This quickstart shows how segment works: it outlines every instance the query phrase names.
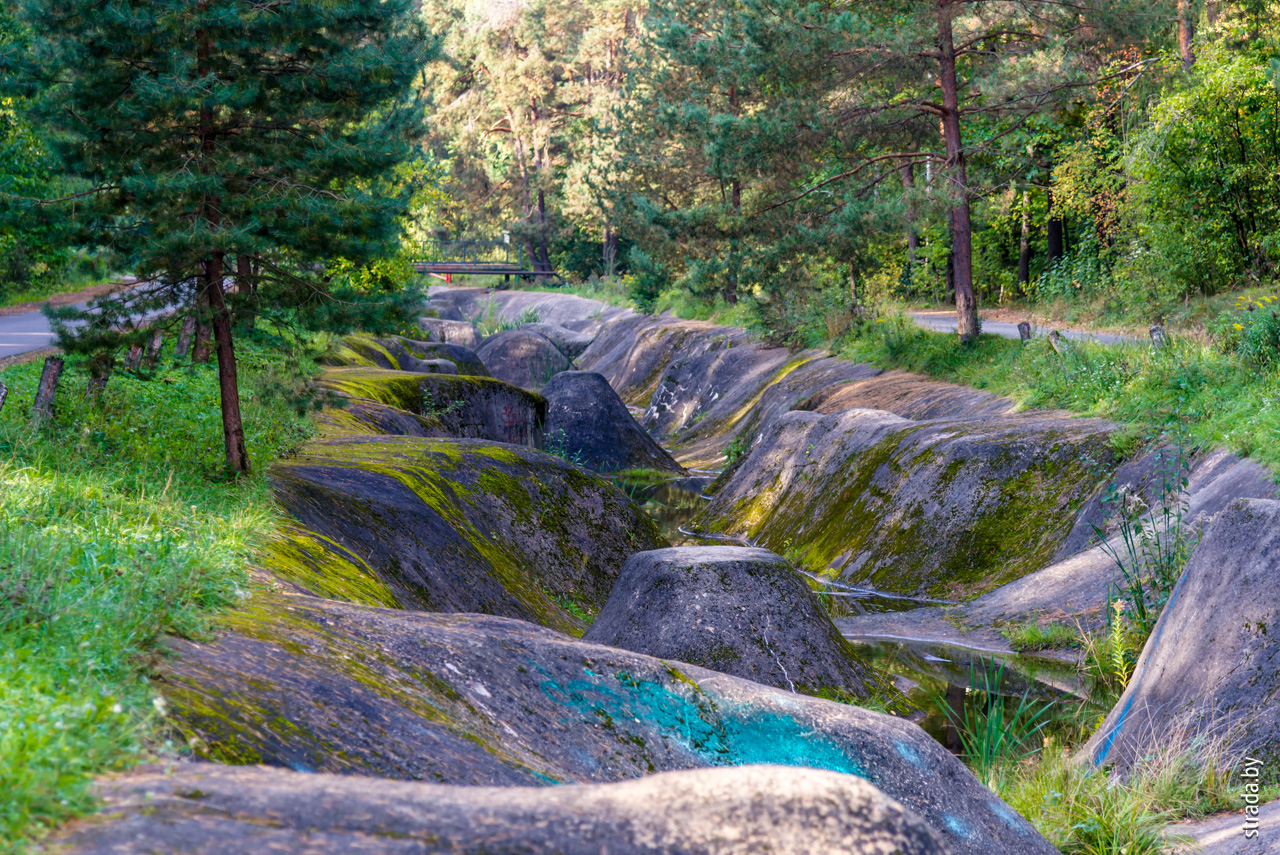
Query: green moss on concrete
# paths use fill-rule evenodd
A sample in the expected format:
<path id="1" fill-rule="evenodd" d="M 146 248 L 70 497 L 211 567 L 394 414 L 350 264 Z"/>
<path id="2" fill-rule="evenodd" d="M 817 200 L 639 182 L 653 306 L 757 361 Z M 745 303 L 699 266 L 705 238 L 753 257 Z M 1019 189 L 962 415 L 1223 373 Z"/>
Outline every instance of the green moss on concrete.
<path id="1" fill-rule="evenodd" d="M 317 381 L 320 386 L 352 397 L 368 399 L 415 413 L 422 412 L 423 395 L 422 382 L 425 375 L 379 368 L 359 367 L 343 367 L 327 369 Z"/>
<path id="2" fill-rule="evenodd" d="M 278 576 L 295 583 L 320 596 L 353 603 L 392 608 L 402 608 L 400 600 L 369 566 L 365 561 L 337 543 L 316 533 L 294 526 L 283 526 L 263 552 L 262 562 Z"/>

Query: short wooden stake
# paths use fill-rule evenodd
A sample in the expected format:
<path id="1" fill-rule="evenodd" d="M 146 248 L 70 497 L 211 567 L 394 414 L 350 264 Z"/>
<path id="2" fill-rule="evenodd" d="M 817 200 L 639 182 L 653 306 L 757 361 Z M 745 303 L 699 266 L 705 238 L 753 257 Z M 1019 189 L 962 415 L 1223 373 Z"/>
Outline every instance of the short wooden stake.
<path id="1" fill-rule="evenodd" d="M 1052 330 L 1047 337 L 1052 348 L 1058 355 L 1062 355 L 1062 351 L 1064 340 L 1060 333 L 1056 330 Z"/>
<path id="2" fill-rule="evenodd" d="M 87 384 L 86 397 L 95 400 L 99 399 L 104 391 L 115 363 L 114 355 L 105 351 L 101 351 L 93 356 L 88 362 L 90 376 Z"/>
<path id="3" fill-rule="evenodd" d="M 58 383 L 64 367 L 64 361 L 59 357 L 51 356 L 46 358 L 37 390 L 31 418 L 32 426 L 38 428 L 42 427 L 52 418 Z"/>
<path id="4" fill-rule="evenodd" d="M 196 325 L 196 320 L 194 315 L 188 315 L 184 320 L 176 344 L 174 358 L 180 360 L 185 360 L 189 353 Z"/>
<path id="5" fill-rule="evenodd" d="M 125 362 L 125 369 L 129 371 L 136 371 L 141 363 L 143 349 L 141 345 L 135 344 L 129 348 Z"/>
<path id="6" fill-rule="evenodd" d="M 1150 326 L 1149 333 L 1153 348 L 1160 349 L 1164 347 L 1167 341 L 1164 329 L 1160 324 Z"/>
<path id="7" fill-rule="evenodd" d="M 154 369 L 159 359 L 161 349 L 163 345 L 163 334 L 162 330 L 157 329 L 148 345 L 146 352 L 146 364 L 149 369 Z"/>
<path id="8" fill-rule="evenodd" d="M 1026 321 L 1022 321 L 1017 326 L 1021 342 L 1024 344 L 1030 343 L 1032 336 L 1032 327 L 1030 323 Z"/>

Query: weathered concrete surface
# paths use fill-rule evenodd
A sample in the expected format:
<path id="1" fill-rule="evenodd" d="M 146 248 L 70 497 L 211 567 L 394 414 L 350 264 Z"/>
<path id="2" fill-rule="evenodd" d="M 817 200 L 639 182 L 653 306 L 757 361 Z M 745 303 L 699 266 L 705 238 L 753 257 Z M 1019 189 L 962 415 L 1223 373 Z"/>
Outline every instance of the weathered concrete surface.
<path id="1" fill-rule="evenodd" d="M 446 320 L 435 318 L 424 317 L 418 319 L 418 325 L 426 334 L 426 341 L 453 344 L 473 350 L 479 345 L 480 341 L 476 328 L 469 322 L 460 320 Z"/>
<path id="2" fill-rule="evenodd" d="M 413 366 L 418 364 L 446 360 L 454 364 L 461 375 L 487 377 L 489 372 L 474 350 L 459 344 L 446 342 L 442 343 L 418 341 L 401 337 L 394 337 L 389 339 L 383 340 L 388 350 L 398 359 L 402 370 L 414 370 Z"/>
<path id="3" fill-rule="evenodd" d="M 786 690 L 817 694 L 836 690 L 865 698 L 878 684 L 868 667 L 859 660 L 824 613 L 803 578 L 783 558 L 767 550 L 735 547 L 681 547 L 639 553 L 626 560 L 610 597 L 583 639 L 678 661 L 682 661 Z"/>
<path id="4" fill-rule="evenodd" d="M 617 781 L 669 770 L 768 763 L 808 767 L 861 775 L 932 827 L 955 853 L 1053 853 L 1053 849 L 1022 819 L 977 782 L 962 764 L 911 722 L 859 708 L 785 692 L 710 671 L 582 641 L 517 620 L 480 615 L 403 612 L 347 605 L 290 594 L 264 594 L 227 620 L 227 633 L 213 643 L 173 642 L 179 657 L 166 660 L 161 688 L 169 702 L 171 720 L 196 742 L 200 756 L 238 762 L 261 762 L 306 770 L 472 784 L 532 784 Z"/>
<path id="5" fill-rule="evenodd" d="M 416 609 L 508 615 L 579 633 L 585 626 L 566 606 L 592 615 L 605 603 L 620 568 L 630 554 L 667 545 L 650 519 L 613 485 L 558 458 L 518 446 L 468 440 L 359 436 L 310 444 L 298 455 L 275 464 L 270 472 L 278 501 L 299 525 L 289 540 L 292 559 L 271 569 L 315 593 L 351 601 Z"/>
<path id="6" fill-rule="evenodd" d="M 492 376 L 516 386 L 528 389 L 538 389 L 557 373 L 571 369 L 570 361 L 551 341 L 533 331 L 521 330 L 504 330 L 487 337 L 476 352 Z"/>
<path id="7" fill-rule="evenodd" d="M 537 322 L 523 325 L 521 328 L 538 334 L 551 341 L 562 354 L 571 361 L 576 360 L 590 346 L 594 339 L 594 335 L 587 333 L 579 332 L 554 324 Z"/>
<path id="8" fill-rule="evenodd" d="M 423 416 L 438 424 L 443 435 L 459 438 L 483 439 L 540 448 L 543 442 L 542 428 L 546 418 L 546 400 L 539 395 L 492 378 L 471 376 L 427 375 L 373 368 L 348 367 L 327 369 L 316 383 L 321 387 L 355 399 L 366 399 Z"/>
<path id="9" fill-rule="evenodd" d="M 1125 693 L 1081 753 L 1095 764 L 1114 764 L 1122 769 L 1159 748 L 1175 730 L 1194 735 L 1223 735 L 1230 745 L 1228 757 L 1259 759 L 1269 779 L 1280 777 L 1280 669 L 1280 585 L 1280 501 L 1242 500 L 1232 503 L 1214 522 L 1193 555 L 1144 648 Z"/>
<path id="10" fill-rule="evenodd" d="M 568 294 L 546 292 L 455 288 L 434 285 L 430 290 L 429 308 L 442 312 L 440 317 L 455 317 L 474 321 L 485 318 L 492 312 L 493 317 L 515 322 L 529 313 L 537 314 L 539 322 L 560 326 L 576 331 L 592 333 L 617 320 L 636 315 L 630 309 L 611 306 L 601 302 Z"/>
<path id="11" fill-rule="evenodd" d="M 684 470 L 636 421 L 628 409 L 602 376 L 591 372 L 565 371 L 554 376 L 541 390 L 548 403 L 543 435 L 548 443 L 562 450 L 566 457 L 590 469 L 606 473 L 643 469 L 682 475 Z"/>
<path id="12" fill-rule="evenodd" d="M 438 418 L 420 415 L 369 399 L 350 398 L 344 407 L 329 407 L 316 414 L 315 420 L 322 433 L 328 437 L 360 435 L 392 435 L 426 437 L 441 437 L 450 435 Z"/>
<path id="13" fill-rule="evenodd" d="M 884 410 L 917 421 L 945 418 L 979 418 L 1012 414 L 1015 410 L 1014 402 L 995 394 L 957 385 L 935 381 L 902 371 L 887 371 L 872 377 L 843 385 L 827 384 L 797 408 L 828 414 L 856 408 Z"/>
<path id="14" fill-rule="evenodd" d="M 845 581 L 896 593 L 960 599 L 979 594 L 1045 566 L 1068 531 L 1076 508 L 1094 492 L 1112 463 L 1107 424 L 1091 420 L 1029 415 L 984 421 L 912 421 L 877 410 L 852 410 L 825 416 L 810 412 L 790 412 L 766 426 L 750 457 L 712 488 L 714 499 L 694 524 L 703 530 L 737 535 L 773 549 L 802 548 L 805 567 L 822 568 Z"/>
<path id="15" fill-rule="evenodd" d="M 59 837 L 69 855 L 104 855 L 121 852 L 180 852 L 195 855 L 241 855 L 252 852 L 502 855 L 687 855 L 947 855 L 944 841 L 918 818 L 860 778 L 812 770 L 766 766 L 667 773 L 625 783 L 549 788 L 468 788 L 323 775 L 305 775 L 279 769 L 222 767 L 185 763 L 166 769 L 152 769 L 103 782 L 98 789 L 111 820 L 88 821 Z"/>

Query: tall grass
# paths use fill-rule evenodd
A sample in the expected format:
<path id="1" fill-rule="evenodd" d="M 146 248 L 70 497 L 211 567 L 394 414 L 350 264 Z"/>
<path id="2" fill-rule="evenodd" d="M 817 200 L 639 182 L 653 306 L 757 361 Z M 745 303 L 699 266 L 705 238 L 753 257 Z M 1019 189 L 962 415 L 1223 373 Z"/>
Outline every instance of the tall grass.
<path id="1" fill-rule="evenodd" d="M 232 484 L 222 477 L 222 445 L 215 369 L 211 366 L 168 367 L 147 382 L 118 372 L 97 404 L 84 398 L 85 373 L 73 367 L 64 376 L 55 419 L 42 433 L 31 432 L 26 420 L 41 365 L 33 363 L 4 368 L 0 378 L 11 390 L 0 425 L 0 851 L 17 851 L 47 828 L 90 807 L 88 784 L 94 774 L 123 767 L 163 749 L 163 707 L 149 687 L 145 675 L 164 634 L 199 636 L 211 612 L 237 600 L 247 587 L 246 559 L 272 529 L 276 513 L 263 476 Z M 285 358 L 263 347 L 242 348 L 243 402 L 251 453 L 258 470 L 305 439 L 311 428 L 277 391 L 288 372 Z"/>

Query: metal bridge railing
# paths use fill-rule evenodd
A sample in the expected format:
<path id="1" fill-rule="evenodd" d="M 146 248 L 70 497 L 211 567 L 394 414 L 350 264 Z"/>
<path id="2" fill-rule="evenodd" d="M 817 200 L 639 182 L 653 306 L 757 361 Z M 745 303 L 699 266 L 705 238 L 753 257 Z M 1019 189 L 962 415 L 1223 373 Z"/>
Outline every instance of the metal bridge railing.
<path id="1" fill-rule="evenodd" d="M 418 259 L 425 262 L 469 264 L 484 264 L 509 266 L 521 269 L 526 269 L 526 254 L 524 244 L 500 240 L 428 240 L 422 245 Z"/>

